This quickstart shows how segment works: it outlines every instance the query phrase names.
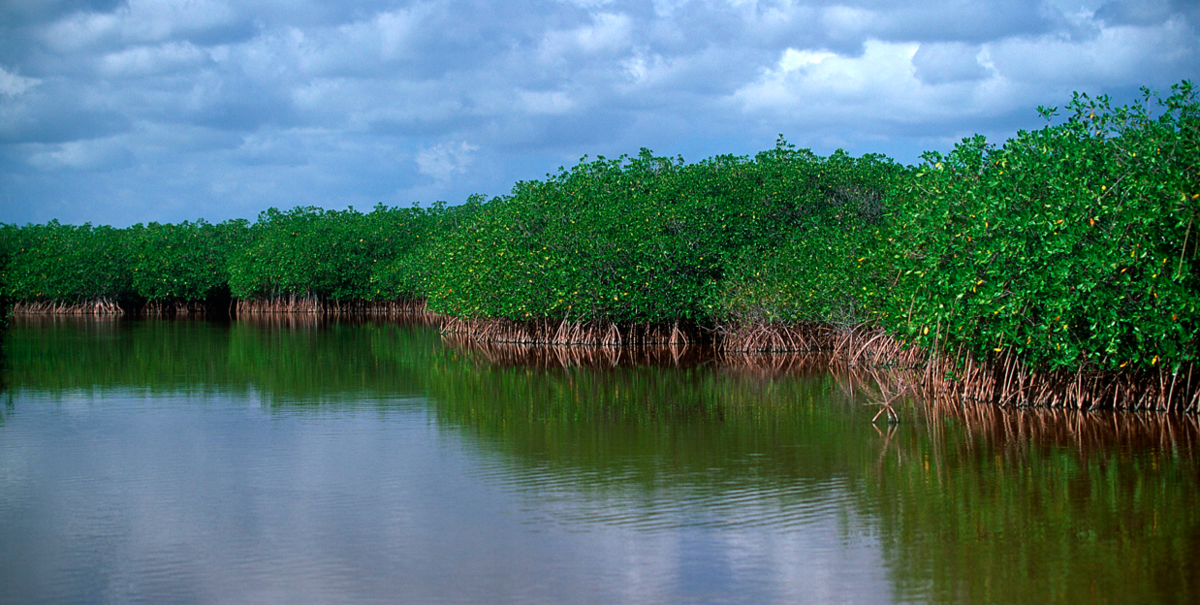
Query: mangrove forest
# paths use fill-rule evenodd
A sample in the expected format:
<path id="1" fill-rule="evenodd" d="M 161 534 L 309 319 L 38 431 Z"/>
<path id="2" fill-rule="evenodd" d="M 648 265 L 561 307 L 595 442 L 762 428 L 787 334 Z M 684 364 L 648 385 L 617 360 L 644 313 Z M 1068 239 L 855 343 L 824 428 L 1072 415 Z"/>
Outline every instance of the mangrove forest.
<path id="1" fill-rule="evenodd" d="M 817 154 L 784 141 L 751 157 L 722 155 L 691 163 L 646 151 L 616 158 L 588 158 L 539 180 L 517 182 L 508 195 L 414 208 L 378 206 L 368 212 L 303 207 L 266 210 L 253 221 L 154 223 L 120 227 L 60 224 L 0 225 L 0 285 L 15 314 L 212 314 L 238 317 L 270 313 L 425 315 L 439 320 L 444 335 L 491 344 L 633 347 L 711 344 L 724 354 L 821 353 L 844 365 L 888 368 L 907 373 L 909 388 L 929 395 L 1005 405 L 1198 411 L 1200 404 L 1200 253 L 1200 106 L 1193 84 L 1184 81 L 1162 96 L 1146 90 L 1139 102 L 1117 106 L 1108 97 L 1077 94 L 1064 109 L 1038 108 L 1048 124 L 996 144 L 974 135 L 945 153 L 927 152 L 917 165 L 902 165 L 882 155 Z"/>

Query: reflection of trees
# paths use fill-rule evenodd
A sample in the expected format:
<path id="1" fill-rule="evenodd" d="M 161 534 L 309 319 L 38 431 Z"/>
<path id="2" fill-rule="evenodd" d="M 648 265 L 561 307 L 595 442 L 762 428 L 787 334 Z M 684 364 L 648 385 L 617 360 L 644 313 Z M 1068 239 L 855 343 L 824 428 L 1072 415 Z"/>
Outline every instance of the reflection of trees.
<path id="1" fill-rule="evenodd" d="M 1197 494 L 1196 456 L 1200 433 L 1196 418 L 1175 415 L 1008 409 L 941 402 L 923 409 L 924 419 L 914 430 L 895 432 L 861 493 L 874 503 L 886 537 L 883 543 L 896 572 L 901 594 L 932 594 L 938 601 L 1030 602 L 1047 600 L 1132 602 L 1196 600 L 1200 567 L 1200 514 L 1194 502 Z"/>
<path id="2" fill-rule="evenodd" d="M 800 477 L 823 479 L 847 473 L 837 441 L 848 447 L 861 443 L 869 427 L 852 409 L 828 375 L 802 380 L 764 378 L 741 368 L 718 365 L 714 358 L 675 356 L 668 350 L 644 350 L 628 356 L 600 347 L 556 351 L 546 348 L 529 350 L 529 365 L 519 363 L 517 347 L 458 348 L 463 359 L 429 373 L 429 389 L 437 414 L 447 423 L 467 428 L 499 447 L 537 461 L 582 466 L 601 473 L 612 469 L 650 481 L 657 473 L 648 467 L 664 463 L 683 475 L 719 471 L 734 476 L 733 467 L 750 463 L 754 480 L 788 480 Z M 628 474 L 627 463 L 646 463 L 645 472 Z M 561 363 L 567 357 L 580 363 Z"/>
<path id="3" fill-rule="evenodd" d="M 902 423 L 892 427 L 869 422 L 879 407 L 867 404 L 899 396 L 902 377 L 834 366 L 815 356 L 722 356 L 701 349 L 624 351 L 582 347 L 568 350 L 473 346 L 441 339 L 434 328 L 381 323 L 265 321 L 75 321 L 53 318 L 38 324 L 14 320 L 7 343 L 11 387 L 47 392 L 134 387 L 158 394 L 195 391 L 260 392 L 274 405 L 372 400 L 427 394 L 431 416 L 485 450 L 508 486 L 567 497 L 608 523 L 637 522 L 656 503 L 689 503 L 712 518 L 800 527 L 815 502 L 835 498 L 881 542 L 899 598 L 913 600 L 1041 601 L 1047 598 L 1196 601 L 1200 574 L 1200 508 L 1196 508 L 1200 420 L 1169 414 L 1086 413 L 1057 410 L 1013 410 L 948 402 L 897 405 Z"/>
<path id="4" fill-rule="evenodd" d="M 560 353 L 533 350 L 528 366 L 511 354 L 497 367 L 495 350 L 461 350 L 469 365 L 456 365 L 430 377 L 438 417 L 469 430 L 528 471 L 531 481 L 554 482 L 569 478 L 578 489 L 604 492 L 631 487 L 649 495 L 676 489 L 675 497 L 731 503 L 747 492 L 771 495 L 772 507 L 750 498 L 741 505 L 778 523 L 837 485 L 853 492 L 858 516 L 877 528 L 899 597 L 904 600 L 1018 602 L 1046 600 L 1195 601 L 1200 573 L 1200 509 L 1196 508 L 1199 419 L 1180 415 L 1003 408 L 938 401 L 922 405 L 905 399 L 906 376 L 824 365 L 817 357 L 728 357 L 689 364 L 670 361 L 658 368 L 576 357 L 578 365 L 558 363 Z M 878 408 L 857 405 L 895 399 L 903 416 L 901 425 L 871 430 L 869 420 Z M 787 489 L 797 485 L 821 485 L 816 491 Z M 725 507 L 720 513 L 737 517 L 739 511 Z"/>
<path id="5" fill-rule="evenodd" d="M 647 365 L 667 367 L 693 367 L 711 361 L 713 354 L 712 348 L 705 346 L 644 346 L 628 347 L 585 345 L 550 346 L 484 341 L 467 337 L 457 333 L 445 333 L 442 339 L 450 347 L 457 350 L 469 351 L 492 365 L 505 366 L 527 366 L 543 368 L 597 367 L 631 367 Z"/>
<path id="6" fill-rule="evenodd" d="M 253 389 L 273 403 L 338 400 L 361 397 L 411 396 L 421 393 L 421 382 L 416 375 L 439 341 L 435 330 L 411 329 L 392 323 L 304 321 L 293 318 L 221 323 L 187 319 L 123 321 L 18 318 L 13 324 L 9 340 L 11 387 L 51 392 L 113 388 L 133 388 L 150 392 L 207 391 L 245 392 Z"/>

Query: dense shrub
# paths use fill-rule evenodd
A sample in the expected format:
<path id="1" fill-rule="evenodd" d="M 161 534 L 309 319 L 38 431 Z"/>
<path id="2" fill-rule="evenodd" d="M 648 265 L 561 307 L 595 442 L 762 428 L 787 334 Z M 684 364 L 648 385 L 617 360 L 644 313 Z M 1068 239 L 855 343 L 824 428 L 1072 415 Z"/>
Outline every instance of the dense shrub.
<path id="1" fill-rule="evenodd" d="M 881 187 L 859 179 L 859 172 L 895 173 L 895 166 L 878 157 L 855 160 L 841 154 L 827 160 L 779 141 L 776 148 L 752 158 L 721 156 L 693 164 L 643 151 L 637 156 L 584 162 L 540 181 L 519 182 L 510 195 L 485 204 L 473 221 L 449 235 L 440 252 L 447 260 L 429 300 L 433 310 L 471 318 L 601 320 L 620 322 L 713 322 L 756 303 L 737 296 L 723 296 L 729 266 L 748 267 L 769 260 L 785 238 L 807 238 L 809 231 L 844 225 L 871 224 L 880 216 Z"/>
<path id="2" fill-rule="evenodd" d="M 901 278 L 882 314 L 886 326 L 917 343 L 968 351 L 980 359 L 1013 353 L 1037 367 L 1074 369 L 1082 364 L 1103 368 L 1146 367 L 1197 361 L 1200 272 L 1196 246 L 1200 233 L 1200 173 L 1200 113 L 1194 89 L 1185 82 L 1163 101 L 1147 92 L 1143 102 L 1114 108 L 1107 97 L 1075 96 L 1065 122 L 1018 135 L 998 148 L 978 137 L 966 139 L 947 155 L 928 153 L 913 179 L 902 182 L 889 209 L 893 245 L 889 260 Z"/>
<path id="3" fill-rule="evenodd" d="M 130 257 L 128 253 L 126 234 L 121 230 L 106 226 L 92 227 L 89 223 L 81 226 L 63 225 L 55 220 L 43 225 L 26 225 L 9 239 L 11 253 L 4 278 L 7 293 L 15 302 L 36 303 L 59 303 L 69 305 L 99 302 L 116 303 L 130 299 L 133 295 Z"/>
<path id="4" fill-rule="evenodd" d="M 387 221 L 376 221 L 376 228 L 384 231 L 384 238 L 394 242 L 373 265 L 370 277 L 369 298 L 373 300 L 414 300 L 426 298 L 436 276 L 445 270 L 446 259 L 442 252 L 442 247 L 452 233 L 463 227 L 479 210 L 483 202 L 483 196 L 472 196 L 462 205 L 451 207 L 439 202 L 427 209 L 395 210 L 388 211 L 397 214 Z"/>
<path id="5" fill-rule="evenodd" d="M 412 293 L 398 291 L 412 284 L 376 269 L 378 265 L 396 261 L 410 254 L 427 236 L 432 212 L 418 208 L 390 208 L 381 205 L 365 215 L 354 210 L 330 211 L 309 207 L 301 207 L 286 211 L 271 209 L 261 214 L 250 230 L 248 243 L 232 257 L 230 265 L 230 285 L 234 296 L 246 299 L 269 299 L 283 297 L 313 297 L 317 299 L 344 302 L 411 297 Z"/>
<path id="6" fill-rule="evenodd" d="M 230 284 L 234 296 L 245 299 L 265 299 L 295 295 L 334 299 L 361 298 L 365 297 L 369 271 L 368 246 L 360 234 L 363 230 L 362 214 L 354 211 L 329 211 L 313 207 L 298 207 L 287 212 L 272 208 L 262 213 L 251 227 L 248 245 L 231 259 Z"/>
<path id="7" fill-rule="evenodd" d="M 194 223 L 134 225 L 127 230 L 128 252 L 132 260 L 132 286 L 136 295 L 152 303 L 196 303 L 208 301 L 212 297 L 229 296 L 229 257 L 244 246 L 249 227 L 246 220 L 236 220 L 214 225 L 201 220 Z"/>
<path id="8" fill-rule="evenodd" d="M 697 319 L 705 296 L 704 286 L 718 278 L 716 254 L 721 238 L 719 217 L 691 205 L 683 186 L 689 171 L 681 162 L 644 153 L 637 157 L 585 162 L 545 180 L 518 183 L 510 196 L 495 199 L 482 207 L 474 218 L 452 234 L 438 250 L 446 260 L 430 294 L 430 308 L 455 315 L 518 320 L 534 318 L 652 322 Z"/>
<path id="9" fill-rule="evenodd" d="M 797 164 L 811 174 L 800 185 L 801 191 L 780 195 L 804 211 L 779 228 L 766 246 L 744 248 L 729 267 L 722 297 L 722 319 L 740 325 L 811 322 L 858 323 L 873 320 L 879 298 L 886 295 L 887 285 L 878 262 L 887 225 L 883 221 L 884 200 L 904 175 L 903 168 L 883 156 L 869 155 L 855 159 L 839 151 L 827 159 L 799 158 L 782 148 L 759 156 L 758 162 L 769 169 L 768 186 L 796 181 Z"/>

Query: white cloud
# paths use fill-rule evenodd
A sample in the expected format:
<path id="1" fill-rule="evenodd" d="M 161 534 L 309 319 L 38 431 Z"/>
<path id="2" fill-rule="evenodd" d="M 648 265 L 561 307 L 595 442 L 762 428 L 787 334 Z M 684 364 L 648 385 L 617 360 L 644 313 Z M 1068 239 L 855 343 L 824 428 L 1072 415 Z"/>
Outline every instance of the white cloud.
<path id="1" fill-rule="evenodd" d="M 989 57 L 1001 75 L 1011 80 L 1049 85 L 1108 85 L 1131 86 L 1146 84 L 1157 74 L 1177 74 L 1185 70 L 1188 63 L 1197 64 L 1200 36 L 1195 26 L 1178 17 L 1173 17 L 1165 22 L 1146 26 L 1118 26 L 1101 28 L 1093 38 L 1069 39 L 1051 35 L 1035 38 L 1015 38 L 1000 40 L 987 45 Z M 1167 79 L 1176 80 L 1176 75 Z"/>
<path id="2" fill-rule="evenodd" d="M 560 0 L 561 2 L 588 9 L 595 8 L 611 4 L 613 0 Z"/>
<path id="3" fill-rule="evenodd" d="M 534 114 L 561 115 L 569 113 L 576 105 L 567 93 L 563 91 L 522 91 L 518 94 L 522 102 L 522 107 L 526 112 Z"/>
<path id="4" fill-rule="evenodd" d="M 456 173 L 464 173 L 471 162 L 473 152 L 477 151 L 478 147 L 465 142 L 455 143 L 445 143 L 421 149 L 415 159 L 420 173 L 430 176 L 439 181 L 447 180 Z"/>
<path id="5" fill-rule="evenodd" d="M 874 11 L 841 5 L 835 5 L 823 10 L 820 17 L 820 22 L 827 34 L 834 40 L 861 40 L 865 34 L 871 31 L 879 25 L 877 15 Z"/>
<path id="6" fill-rule="evenodd" d="M 652 3 L 605 0 L 530 0 L 521 3 L 369 0 L 340 3 L 267 0 L 127 0 L 99 10 L 77 3 L 48 3 L 0 22 L 0 200 L 0 222 L 52 219 L 38 199 L 84 200 L 118 218 L 133 196 L 169 198 L 217 209 L 212 217 L 230 216 L 202 193 L 217 175 L 243 208 L 347 200 L 358 187 L 354 204 L 397 203 L 395 192 L 454 202 L 473 192 L 501 193 L 517 180 L 536 178 L 585 154 L 615 156 L 645 147 L 695 160 L 720 153 L 750 153 L 769 146 L 778 134 L 823 154 L 842 144 L 855 153 L 882 151 L 912 162 L 921 151 L 979 131 L 997 138 L 1041 124 L 1033 108 L 1064 103 L 1072 90 L 1128 96 L 1139 84 L 1161 89 L 1184 78 L 1200 79 L 1200 9 L 1185 0 L 900 0 L 889 3 L 842 0 L 657 0 Z M 100 149 L 88 141 L 118 134 L 147 172 L 118 171 L 72 191 L 46 167 L 91 166 L 97 175 L 117 163 L 95 160 Z M 184 149 L 177 141 L 208 141 L 241 152 Z M 252 187 L 272 165 L 277 188 Z M 138 215 L 116 220 L 165 220 L 172 217 Z"/>
<path id="7" fill-rule="evenodd" d="M 632 21 L 627 15 L 621 14 L 601 13 L 593 17 L 592 23 L 570 30 L 555 30 L 547 33 L 541 45 L 540 57 L 543 62 L 551 63 L 564 59 L 567 55 L 609 53 L 625 50 L 631 45 Z"/>
<path id="8" fill-rule="evenodd" d="M 49 26 L 43 34 L 44 39 L 47 45 L 58 52 L 67 53 L 87 47 L 113 32 L 118 26 L 121 20 L 116 14 L 82 13 L 75 13 Z"/>
<path id="9" fill-rule="evenodd" d="M 419 26 L 420 16 L 415 14 L 413 10 L 402 10 L 382 13 L 373 21 L 379 32 L 381 56 L 386 59 L 395 58 L 405 53 L 407 40 L 415 28 Z"/>
<path id="10" fill-rule="evenodd" d="M 10 98 L 18 97 L 39 84 L 40 80 L 33 78 L 23 77 L 9 71 L 0 66 L 0 95 Z"/>
<path id="11" fill-rule="evenodd" d="M 866 43 L 861 57 L 841 56 L 825 51 L 786 49 L 775 66 L 764 71 L 759 80 L 737 91 L 734 96 L 748 111 L 804 112 L 819 120 L 829 118 L 828 112 L 854 111 L 855 107 L 871 99 L 880 104 L 895 102 L 895 93 L 908 94 L 917 84 L 913 75 L 912 59 L 919 45 L 915 43 L 889 43 L 871 40 Z"/>
<path id="12" fill-rule="evenodd" d="M 118 140 L 114 138 L 74 141 L 58 144 L 37 146 L 28 159 L 31 165 L 44 170 L 52 170 L 65 168 L 76 170 L 89 170 L 108 169 L 126 166 L 132 159 L 130 151 Z"/>
<path id="13" fill-rule="evenodd" d="M 101 73 L 109 77 L 134 76 L 145 76 L 174 71 L 203 64 L 210 59 L 211 55 L 202 49 L 188 42 L 170 42 L 165 44 L 153 46 L 136 46 L 105 55 L 100 61 Z"/>
<path id="14" fill-rule="evenodd" d="M 1087 26 L 1068 35 L 1059 32 L 1036 36 L 1006 37 L 979 44 L 960 42 L 889 42 L 876 39 L 865 39 L 861 54 L 836 54 L 823 49 L 785 49 L 775 64 L 762 70 L 759 77 L 733 94 L 731 98 L 748 115 L 777 117 L 779 122 L 869 136 L 902 130 L 908 125 L 924 124 L 930 135 L 949 125 L 969 125 L 963 120 L 1003 116 L 1041 104 L 1065 101 L 1071 89 L 1167 85 L 1189 70 L 1184 64 L 1200 55 L 1200 38 L 1194 25 L 1177 15 L 1154 25 L 1110 26 L 1092 20 L 1090 11 L 1072 13 L 1071 18 Z"/>
<path id="15" fill-rule="evenodd" d="M 825 51 L 799 50 L 791 48 L 787 48 L 784 52 L 779 62 L 778 67 L 780 71 L 787 73 L 813 65 L 819 64 L 824 60 L 837 57 L 836 53 Z"/>
<path id="16" fill-rule="evenodd" d="M 922 43 L 913 58 L 916 76 L 924 83 L 937 84 L 975 80 L 985 77 L 989 73 L 981 59 L 986 57 L 989 65 L 993 65 L 990 61 L 990 53 L 985 54 L 981 47 L 958 42 L 934 43 Z"/>
<path id="17" fill-rule="evenodd" d="M 145 43 L 164 41 L 177 34 L 203 31 L 210 28 L 228 25 L 237 19 L 237 13 L 224 0 L 190 0 L 183 2 L 172 0 L 128 0 L 113 12 L 76 12 L 51 25 L 42 32 L 42 37 L 48 46 L 59 52 L 77 51 L 104 41 Z"/>

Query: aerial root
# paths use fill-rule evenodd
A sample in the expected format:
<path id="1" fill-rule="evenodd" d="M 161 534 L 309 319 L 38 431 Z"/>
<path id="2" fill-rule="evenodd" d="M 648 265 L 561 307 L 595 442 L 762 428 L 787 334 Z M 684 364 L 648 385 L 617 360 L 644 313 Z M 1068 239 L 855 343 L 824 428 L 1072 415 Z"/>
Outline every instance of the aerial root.
<path id="1" fill-rule="evenodd" d="M 686 346 L 699 343 L 701 339 L 697 331 L 677 322 L 672 324 L 650 323 L 619 323 L 608 321 L 576 321 L 545 319 L 518 321 L 502 319 L 472 319 L 450 318 L 443 323 L 442 333 L 485 343 L 555 346 L 593 345 L 609 347 L 672 346 Z"/>
<path id="2" fill-rule="evenodd" d="M 258 299 L 243 299 L 235 302 L 234 311 L 237 316 L 286 313 L 291 314 L 305 314 L 325 316 L 402 316 L 421 315 L 427 312 L 425 299 L 402 299 L 379 301 L 334 301 L 310 295 L 288 295 Z"/>
<path id="3" fill-rule="evenodd" d="M 15 315 L 65 315 L 88 316 L 119 316 L 124 314 L 124 310 L 115 302 L 106 298 L 103 298 L 76 303 L 66 303 L 58 301 L 18 301 L 13 304 L 11 312 Z"/>

